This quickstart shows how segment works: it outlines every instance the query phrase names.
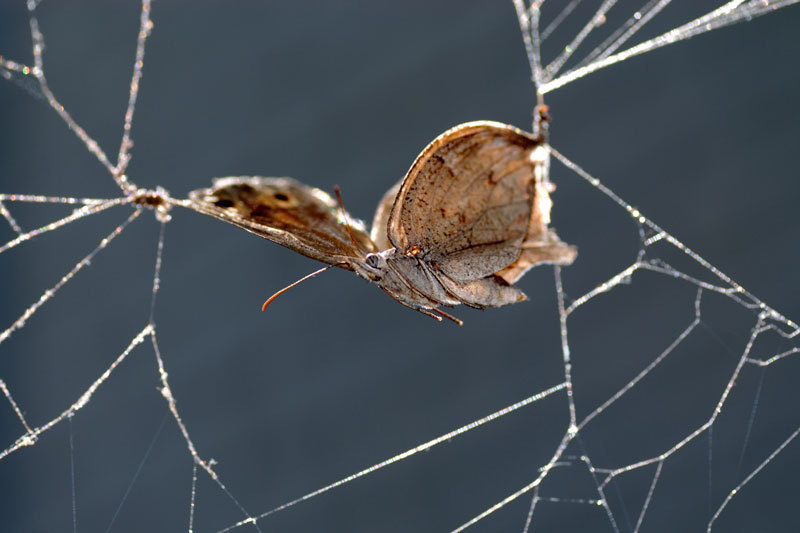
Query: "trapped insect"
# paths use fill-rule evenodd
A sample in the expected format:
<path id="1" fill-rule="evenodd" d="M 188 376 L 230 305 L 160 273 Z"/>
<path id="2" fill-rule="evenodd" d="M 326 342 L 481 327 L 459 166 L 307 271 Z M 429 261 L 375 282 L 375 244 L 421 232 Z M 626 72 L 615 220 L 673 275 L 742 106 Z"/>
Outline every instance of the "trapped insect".
<path id="1" fill-rule="evenodd" d="M 500 122 L 478 121 L 461 124 L 436 137 L 419 155 L 404 178 L 387 191 L 377 207 L 370 234 L 361 222 L 354 219 L 329 195 L 290 178 L 232 177 L 216 179 L 211 187 L 189 193 L 194 209 L 235 225 L 329 265 L 276 293 L 264 306 L 283 291 L 332 266 L 348 269 L 378 286 L 402 304 L 441 321 L 443 316 L 461 325 L 461 321 L 436 307 L 463 304 L 476 308 L 498 307 L 523 301 L 528 297 L 514 285 L 531 267 L 545 263 L 568 265 L 574 261 L 577 249 L 561 241 L 553 229 L 549 229 L 552 185 L 547 181 L 544 166 L 547 151 L 541 138 Z"/>

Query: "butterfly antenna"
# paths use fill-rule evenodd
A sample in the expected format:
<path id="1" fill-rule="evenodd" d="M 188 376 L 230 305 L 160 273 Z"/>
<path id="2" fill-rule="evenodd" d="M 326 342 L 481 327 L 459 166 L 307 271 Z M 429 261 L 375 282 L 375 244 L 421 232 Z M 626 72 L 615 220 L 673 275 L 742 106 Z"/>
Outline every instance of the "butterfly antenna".
<path id="1" fill-rule="evenodd" d="M 342 197 L 339 186 L 335 184 L 334 191 L 339 205 L 340 213 L 344 219 L 349 237 L 354 246 L 359 250 L 363 251 L 363 249 L 355 239 L 353 234 L 347 213 L 343 202 Z"/>
<path id="2" fill-rule="evenodd" d="M 264 312 L 269 304 L 277 297 L 281 294 L 303 282 L 339 264 L 335 264 L 329 265 L 316 271 L 309 274 L 287 286 L 275 293 L 270 298 L 265 301 L 262 307 L 262 312 Z"/>

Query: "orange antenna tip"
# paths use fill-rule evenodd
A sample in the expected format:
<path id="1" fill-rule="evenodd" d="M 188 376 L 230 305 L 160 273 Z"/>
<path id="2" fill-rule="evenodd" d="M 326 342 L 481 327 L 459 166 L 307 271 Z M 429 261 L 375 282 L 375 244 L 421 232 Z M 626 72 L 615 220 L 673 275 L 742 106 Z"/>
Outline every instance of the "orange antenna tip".
<path id="1" fill-rule="evenodd" d="M 327 266 L 309 274 L 278 291 L 265 301 L 261 308 L 262 312 L 264 312 L 270 303 L 281 294 L 312 277 L 313 277 L 341 263 L 337 263 L 335 264 Z"/>
<path id="2" fill-rule="evenodd" d="M 264 302 L 262 306 L 261 311 L 264 312 L 266 311 L 268 305 L 280 294 L 287 289 L 283 289 L 283 290 L 276 293 L 269 298 Z"/>

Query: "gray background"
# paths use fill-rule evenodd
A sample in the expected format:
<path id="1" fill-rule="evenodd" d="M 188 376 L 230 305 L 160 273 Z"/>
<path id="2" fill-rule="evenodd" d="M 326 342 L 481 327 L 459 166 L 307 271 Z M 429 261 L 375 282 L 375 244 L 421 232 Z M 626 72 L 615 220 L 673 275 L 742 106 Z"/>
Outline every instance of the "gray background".
<path id="1" fill-rule="evenodd" d="M 407 309 L 346 271 L 329 272 L 283 295 L 265 315 L 258 306 L 277 289 L 318 267 L 315 262 L 208 217 L 176 208 L 166 232 L 162 286 L 156 308 L 158 338 L 178 405 L 201 456 L 218 460 L 217 471 L 233 495 L 256 515 L 562 381 L 563 377 L 552 268 L 536 268 L 519 283 L 531 302 L 484 312 L 456 308 L 465 325 L 440 324 Z M 488 118 L 529 128 L 534 91 L 511 2 L 296 3 L 203 1 L 195 4 L 155 2 L 135 129 L 131 179 L 143 187 L 165 186 L 175 197 L 208 184 L 213 176 L 245 174 L 290 175 L 329 191 L 338 183 L 350 212 L 369 221 L 377 201 L 430 139 L 453 124 Z M 595 74 L 547 97 L 553 116 L 551 143 L 768 304 L 798 319 L 798 185 L 796 165 L 799 9 L 788 10 L 693 39 Z M 566 401 L 563 392 L 432 450 L 259 522 L 263 531 L 448 531 L 533 480 L 567 427 Z M 152 348 L 146 344 L 136 349 L 72 421 L 78 531 L 106 530 L 123 531 L 186 531 L 193 463 L 161 396 Z M 146 212 L 0 348 L 0 373 L 33 426 L 42 424 L 71 404 L 146 324 L 158 225 Z M 747 341 L 755 316 L 719 296 L 703 299 L 703 325 L 657 370 L 585 430 L 567 454 L 589 453 L 598 467 L 615 467 L 659 454 L 708 418 Z M 726 494 L 798 426 L 797 356 L 767 369 L 746 366 L 714 430 L 709 462 L 709 438 L 702 436 L 665 463 L 644 531 L 700 531 Z M 110 155 L 117 152 L 138 25 L 137 2 L 45 2 L 40 8 L 48 80 L 65 107 Z M 693 319 L 694 286 L 643 273 L 577 311 L 569 320 L 578 417 L 585 416 L 654 359 Z M 107 174 L 47 106 L 12 83 L 0 82 L 0 191 L 106 198 L 119 194 Z M 566 294 L 574 299 L 635 260 L 637 229 L 624 212 L 572 173 L 555 164 L 554 225 L 564 240 L 579 246 L 579 261 L 564 272 Z M 72 531 L 69 422 L 44 434 L 39 443 L 0 461 L 2 531 Z M 0 324 L 4 328 L 129 214 L 119 208 L 35 239 L 3 255 Z M 800 527 L 795 507 L 800 449 L 795 441 L 734 499 L 718 524 L 721 531 L 794 531 Z M 612 530 L 600 507 L 548 502 L 537 508 L 535 531 Z M 624 475 L 606 490 L 620 530 L 631 530 L 653 474 L 653 467 Z M 215 531 L 243 518 L 229 499 L 201 472 L 194 531 Z M 0 5 L 0 54 L 30 64 L 30 44 L 22 1 Z M 542 497 L 596 498 L 592 477 L 575 461 L 549 476 Z M 530 500 L 526 495 L 479 524 L 477 531 L 521 531 Z M 64 208 L 10 205 L 19 222 L 28 230 L 68 213 Z M 11 443 L 23 432 L 9 407 L 0 405 L 0 448 Z M 686 20 L 683 6 L 671 7 L 647 34 L 655 34 Z M 761 357 L 793 346 L 766 334 L 753 349 Z M 706 276 L 681 255 L 660 247 L 652 251 L 680 268 Z M 553 38 L 557 44 L 576 31 L 574 24 Z M 752 431 L 743 444 L 756 397 Z"/>

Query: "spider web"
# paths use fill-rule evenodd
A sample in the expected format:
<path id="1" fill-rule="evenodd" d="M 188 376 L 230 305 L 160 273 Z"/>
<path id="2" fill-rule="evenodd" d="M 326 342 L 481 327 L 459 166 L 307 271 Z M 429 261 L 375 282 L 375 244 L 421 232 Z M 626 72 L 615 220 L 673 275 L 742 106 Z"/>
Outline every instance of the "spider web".
<path id="1" fill-rule="evenodd" d="M 2 417 L 3 518 L 9 530 L 442 530 L 476 529 L 542 531 L 796 530 L 793 508 L 798 455 L 797 370 L 797 294 L 794 199 L 788 160 L 797 77 L 792 66 L 795 7 L 597 72 L 632 55 L 776 10 L 793 2 L 728 2 L 702 12 L 664 2 L 570 2 L 497 9 L 437 6 L 426 15 L 370 7 L 198 9 L 188 29 L 185 13 L 163 4 L 119 7 L 85 6 L 73 10 L 32 2 L 3 8 L 0 68 L 4 124 L 1 211 L 4 220 L 1 388 L 8 403 Z M 368 217 L 375 203 L 428 139 L 459 121 L 486 118 L 525 125 L 536 102 L 534 86 L 552 108 L 551 145 L 555 227 L 581 254 L 569 269 L 534 269 L 522 283 L 532 303 L 481 313 L 458 310 L 467 325 L 447 329 L 416 316 L 341 272 L 299 287 L 263 316 L 257 310 L 265 295 L 313 266 L 309 261 L 182 209 L 191 205 L 168 195 L 207 185 L 210 176 L 249 173 L 291 174 L 326 189 L 339 182 L 351 211 Z M 520 26 L 535 83 L 526 82 L 518 30 Z M 642 213 L 606 186 L 641 205 Z"/>

